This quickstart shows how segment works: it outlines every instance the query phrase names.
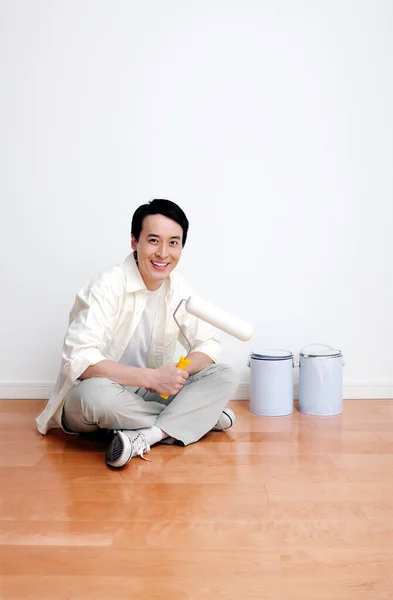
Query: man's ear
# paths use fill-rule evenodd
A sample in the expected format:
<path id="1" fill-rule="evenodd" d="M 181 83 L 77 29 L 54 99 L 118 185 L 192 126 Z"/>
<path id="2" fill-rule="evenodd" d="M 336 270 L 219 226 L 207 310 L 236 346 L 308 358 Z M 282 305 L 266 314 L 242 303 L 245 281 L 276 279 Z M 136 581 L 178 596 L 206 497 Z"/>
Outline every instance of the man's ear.
<path id="1" fill-rule="evenodd" d="M 137 250 L 137 242 L 133 234 L 131 234 L 131 247 L 133 251 Z"/>

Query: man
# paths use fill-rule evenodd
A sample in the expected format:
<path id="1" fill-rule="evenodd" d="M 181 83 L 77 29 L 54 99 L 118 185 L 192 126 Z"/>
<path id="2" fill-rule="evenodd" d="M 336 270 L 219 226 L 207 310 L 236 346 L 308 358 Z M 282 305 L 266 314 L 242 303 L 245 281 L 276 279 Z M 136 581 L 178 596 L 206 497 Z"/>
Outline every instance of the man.
<path id="1" fill-rule="evenodd" d="M 189 222 L 181 208 L 169 200 L 154 200 L 139 207 L 133 215 L 131 230 L 131 246 L 133 251 L 124 262 L 103 272 L 81 289 L 75 300 L 64 342 L 61 367 L 56 386 L 45 409 L 37 419 L 38 429 L 44 435 L 51 427 L 61 427 L 68 433 L 89 433 L 102 429 L 109 430 L 106 448 L 106 464 L 112 467 L 122 467 L 137 455 L 143 457 L 152 445 L 160 442 L 190 444 L 197 441 L 210 430 L 227 430 L 235 421 L 235 415 L 226 405 L 237 386 L 237 378 L 232 368 L 219 363 L 221 346 L 213 328 L 180 308 L 176 316 L 181 325 L 182 334 L 172 316 L 180 301 L 192 295 L 191 286 L 178 274 L 173 272 L 180 259 L 187 237 Z M 190 363 L 185 370 L 179 369 L 173 361 L 177 340 L 186 347 L 183 334 L 191 344 Z M 166 401 L 160 395 L 170 395 Z"/>

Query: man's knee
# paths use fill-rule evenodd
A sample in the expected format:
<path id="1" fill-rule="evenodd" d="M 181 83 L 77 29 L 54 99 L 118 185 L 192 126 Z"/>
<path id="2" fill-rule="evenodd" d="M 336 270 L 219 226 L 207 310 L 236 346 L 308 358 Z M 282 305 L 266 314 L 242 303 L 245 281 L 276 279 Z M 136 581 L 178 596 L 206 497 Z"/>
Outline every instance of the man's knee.
<path id="1" fill-rule="evenodd" d="M 217 381 L 222 384 L 234 389 L 239 385 L 239 379 L 236 370 L 228 364 L 220 363 L 216 363 L 211 365 L 210 365 L 200 372 L 202 377 L 213 377 Z"/>
<path id="2" fill-rule="evenodd" d="M 225 383 L 232 384 L 237 386 L 239 383 L 239 379 L 236 370 L 231 366 L 227 364 L 221 363 L 217 363 L 219 364 L 211 365 L 216 367 L 216 371 L 218 375 Z"/>
<path id="3" fill-rule="evenodd" d="M 120 385 L 106 378 L 90 378 L 81 381 L 76 385 L 72 389 L 69 393 L 66 403 L 70 409 L 73 404 L 79 404 L 84 415 L 88 418 L 94 421 L 107 409 L 108 405 L 114 404 L 113 399 L 121 393 L 123 389 Z"/>

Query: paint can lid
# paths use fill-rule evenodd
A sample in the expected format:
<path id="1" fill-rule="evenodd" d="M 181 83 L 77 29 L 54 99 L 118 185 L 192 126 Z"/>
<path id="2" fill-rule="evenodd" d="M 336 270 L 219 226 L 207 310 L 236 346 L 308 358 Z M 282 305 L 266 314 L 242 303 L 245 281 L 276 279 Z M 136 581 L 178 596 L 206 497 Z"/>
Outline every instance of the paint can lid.
<path id="1" fill-rule="evenodd" d="M 327 345 L 321 344 L 312 344 L 302 349 L 299 354 L 303 357 L 314 358 L 321 358 L 325 357 L 332 358 L 337 358 L 342 356 L 342 352 L 340 350 Z"/>
<path id="2" fill-rule="evenodd" d="M 262 351 L 259 353 L 251 353 L 251 359 L 260 360 L 287 360 L 293 358 L 293 353 L 287 350 L 279 349 L 267 349 Z"/>

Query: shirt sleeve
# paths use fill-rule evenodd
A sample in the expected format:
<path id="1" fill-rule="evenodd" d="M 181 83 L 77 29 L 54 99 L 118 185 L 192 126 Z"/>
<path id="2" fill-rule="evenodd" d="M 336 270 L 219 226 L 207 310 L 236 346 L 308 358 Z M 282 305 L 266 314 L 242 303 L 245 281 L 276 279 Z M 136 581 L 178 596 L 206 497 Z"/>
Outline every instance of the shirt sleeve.
<path id="1" fill-rule="evenodd" d="M 117 303 L 116 295 L 112 289 L 98 280 L 92 285 L 82 289 L 76 296 L 75 302 L 70 314 L 70 323 L 65 336 L 62 357 L 64 370 L 67 377 L 74 383 L 87 368 L 105 359 L 104 350 L 111 339 L 113 334 Z"/>

